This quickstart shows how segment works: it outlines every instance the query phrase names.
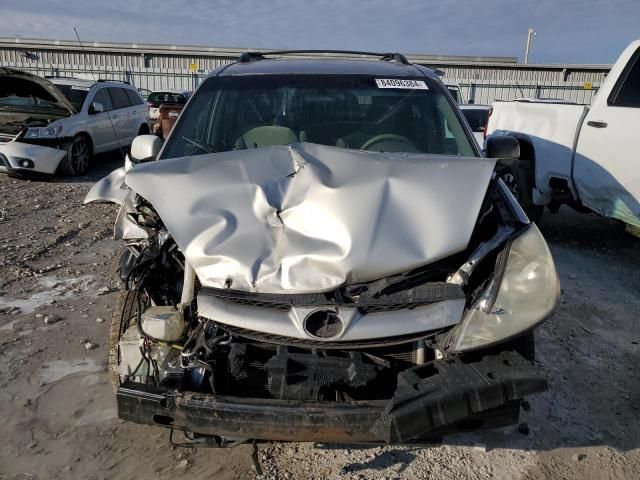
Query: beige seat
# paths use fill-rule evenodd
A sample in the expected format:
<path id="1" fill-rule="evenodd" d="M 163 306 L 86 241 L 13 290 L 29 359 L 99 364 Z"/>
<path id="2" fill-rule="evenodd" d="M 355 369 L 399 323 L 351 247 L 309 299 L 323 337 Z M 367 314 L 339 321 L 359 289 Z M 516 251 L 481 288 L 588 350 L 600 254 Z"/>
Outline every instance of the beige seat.
<path id="1" fill-rule="evenodd" d="M 248 131 L 235 142 L 235 149 L 239 150 L 253 148 L 259 148 L 277 145 L 286 145 L 298 142 L 298 138 L 294 131 L 286 127 L 274 125 L 262 126 L 254 128 Z"/>

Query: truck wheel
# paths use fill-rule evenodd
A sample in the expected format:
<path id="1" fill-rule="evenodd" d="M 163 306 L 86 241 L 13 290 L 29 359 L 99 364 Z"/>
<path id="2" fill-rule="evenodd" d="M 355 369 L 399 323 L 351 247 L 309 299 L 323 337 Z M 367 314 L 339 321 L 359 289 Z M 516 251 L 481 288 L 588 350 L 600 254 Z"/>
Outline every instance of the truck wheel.
<path id="1" fill-rule="evenodd" d="M 544 210 L 544 206 L 534 204 L 532 198 L 532 191 L 534 184 L 532 163 L 527 161 L 515 160 L 509 165 L 498 165 L 496 168 L 496 174 L 500 177 L 521 206 L 531 221 L 537 223 L 540 221 Z"/>
<path id="2" fill-rule="evenodd" d="M 91 156 L 91 144 L 88 138 L 82 135 L 77 135 L 66 147 L 67 153 L 60 164 L 60 168 L 63 173 L 72 176 L 84 175 L 88 169 Z"/>
<path id="3" fill-rule="evenodd" d="M 123 290 L 118 295 L 113 311 L 111 319 L 108 343 L 108 365 L 114 390 L 116 392 L 121 383 L 121 377 L 119 373 L 120 358 L 119 347 L 119 342 L 129 326 L 134 324 L 135 320 L 133 318 L 136 313 L 135 293 L 127 290 Z M 147 301 L 143 298 L 143 310 L 148 305 Z"/>

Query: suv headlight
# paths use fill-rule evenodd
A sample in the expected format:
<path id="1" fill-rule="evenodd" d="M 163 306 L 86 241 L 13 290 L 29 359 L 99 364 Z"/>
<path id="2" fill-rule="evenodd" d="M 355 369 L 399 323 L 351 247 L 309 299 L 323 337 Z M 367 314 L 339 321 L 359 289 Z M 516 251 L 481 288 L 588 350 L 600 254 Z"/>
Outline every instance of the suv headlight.
<path id="1" fill-rule="evenodd" d="M 28 129 L 25 135 L 25 138 L 54 138 L 60 136 L 63 128 L 60 124 L 59 126 L 39 127 L 33 127 Z"/>
<path id="2" fill-rule="evenodd" d="M 551 315 L 557 306 L 560 296 L 560 284 L 551 254 L 544 239 L 536 226 L 532 223 L 520 236 L 513 240 L 506 255 L 506 260 L 501 278 L 498 274 L 482 294 L 478 302 L 465 311 L 461 322 L 452 333 L 451 351 L 458 352 L 485 347 L 501 342 L 533 328 Z"/>

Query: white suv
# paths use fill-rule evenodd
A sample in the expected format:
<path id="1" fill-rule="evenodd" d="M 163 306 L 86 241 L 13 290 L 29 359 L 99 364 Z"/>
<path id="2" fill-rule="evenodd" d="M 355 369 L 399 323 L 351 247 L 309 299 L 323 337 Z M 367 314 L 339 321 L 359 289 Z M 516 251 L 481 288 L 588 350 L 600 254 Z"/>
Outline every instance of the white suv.
<path id="1" fill-rule="evenodd" d="M 86 172 L 91 158 L 94 154 L 129 146 L 136 135 L 149 133 L 149 109 L 135 88 L 126 83 L 113 81 L 95 81 L 70 78 L 54 78 L 46 79 L 13 69 L 0 68 L 0 170 L 17 174 L 29 172 L 52 174 L 57 170 L 70 175 L 80 175 Z"/>

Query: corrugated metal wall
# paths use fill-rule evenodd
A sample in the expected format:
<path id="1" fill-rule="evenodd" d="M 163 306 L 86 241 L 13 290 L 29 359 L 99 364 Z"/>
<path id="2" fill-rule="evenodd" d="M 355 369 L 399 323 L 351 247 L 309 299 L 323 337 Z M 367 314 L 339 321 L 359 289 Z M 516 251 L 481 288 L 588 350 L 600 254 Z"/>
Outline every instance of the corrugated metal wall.
<path id="1" fill-rule="evenodd" d="M 0 65 L 16 67 L 41 75 L 51 75 L 106 78 L 131 81 L 138 89 L 153 90 L 169 89 L 192 90 L 206 73 L 221 65 L 234 61 L 236 53 L 206 54 L 199 51 L 189 55 L 156 52 L 162 48 L 169 50 L 167 46 L 156 46 L 154 53 L 134 52 L 129 47 L 118 51 L 111 46 L 101 51 L 97 48 L 81 51 L 76 47 L 53 47 L 50 40 L 40 46 L 36 45 L 25 46 L 17 44 L 9 46 L 5 42 L 0 48 Z M 444 83 L 455 83 L 459 84 L 467 101 L 489 104 L 496 100 L 510 100 L 521 97 L 562 99 L 588 105 L 608 72 L 605 68 L 589 68 L 553 66 L 524 66 L 513 64 L 467 63 L 458 65 L 449 61 L 445 64 L 424 64 L 429 67 L 442 71 Z M 189 68 L 197 64 L 197 74 Z"/>

